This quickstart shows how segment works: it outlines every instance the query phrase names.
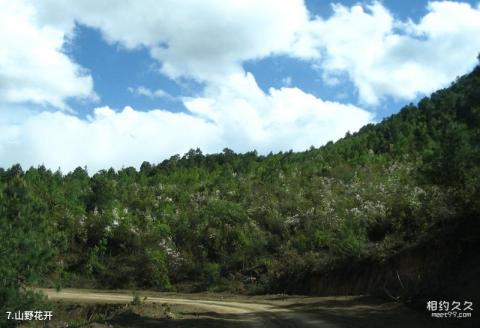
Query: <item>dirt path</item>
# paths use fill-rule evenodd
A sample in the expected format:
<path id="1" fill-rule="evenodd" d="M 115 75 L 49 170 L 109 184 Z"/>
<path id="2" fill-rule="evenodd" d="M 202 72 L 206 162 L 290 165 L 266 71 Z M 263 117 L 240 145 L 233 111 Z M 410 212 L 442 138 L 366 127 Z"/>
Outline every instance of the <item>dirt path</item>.
<path id="1" fill-rule="evenodd" d="M 431 327 L 433 322 L 425 314 L 414 312 L 397 303 L 393 303 L 363 296 L 333 297 L 309 297 L 277 295 L 260 297 L 254 297 L 214 294 L 182 294 L 147 292 L 139 292 L 140 299 L 147 305 L 163 305 L 167 304 L 175 307 L 180 316 L 174 320 L 163 320 L 139 317 L 132 321 L 120 320 L 114 323 L 113 327 L 227 327 L 238 328 L 242 327 L 291 328 L 303 328 L 314 327 L 321 328 L 366 327 L 372 328 L 381 327 Z M 41 289 L 50 300 L 73 304 L 85 303 L 96 304 L 126 304 L 132 302 L 133 298 L 132 293 L 127 291 L 102 291 L 67 289 L 58 292 L 51 289 Z"/>
<path id="2" fill-rule="evenodd" d="M 226 315 L 230 315 L 247 318 L 241 322 L 246 326 L 255 327 L 308 327 L 331 328 L 340 328 L 340 326 L 325 321 L 310 314 L 298 312 L 281 307 L 273 301 L 266 303 L 261 303 L 256 300 L 246 301 L 195 299 L 190 298 L 167 296 L 160 296 L 150 293 L 141 293 L 139 298 L 143 299 L 146 295 L 145 303 L 168 304 L 173 304 L 187 306 L 195 310 L 200 316 L 202 313 Z M 79 290 L 63 290 L 59 292 L 49 289 L 43 290 L 50 300 L 59 301 L 97 303 L 113 303 L 124 304 L 132 302 L 133 298 L 132 294 L 116 292 L 112 293 L 108 292 L 99 292 Z"/>

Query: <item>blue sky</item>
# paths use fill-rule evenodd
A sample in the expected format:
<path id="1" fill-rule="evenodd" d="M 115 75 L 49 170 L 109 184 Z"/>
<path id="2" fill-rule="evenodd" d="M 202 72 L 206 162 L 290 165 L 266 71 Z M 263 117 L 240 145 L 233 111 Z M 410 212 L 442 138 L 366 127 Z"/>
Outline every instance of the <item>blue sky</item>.
<path id="1" fill-rule="evenodd" d="M 291 149 L 299 151 L 337 139 L 346 133 L 395 113 L 404 105 L 418 100 L 473 69 L 480 46 L 480 9 L 477 1 L 336 1 L 293 0 L 231 1 L 209 0 L 201 2 L 189 0 L 183 2 L 142 0 L 131 2 L 81 0 L 65 3 L 61 1 L 0 0 L 0 42 L 6 46 L 0 52 L 0 145 L 0 166 L 8 166 L 18 162 L 27 167 L 43 164 L 53 169 L 60 167 L 64 172 L 86 164 L 91 171 L 111 167 L 138 166 L 145 160 L 156 162 L 196 147 L 208 152 L 217 152 L 228 147 L 240 152 L 256 149 L 261 153 Z"/>
<path id="2" fill-rule="evenodd" d="M 70 54 L 74 60 L 82 66 L 90 70 L 95 84 L 95 90 L 100 96 L 102 105 L 120 109 L 128 105 L 140 110 L 146 110 L 154 108 L 162 108 L 172 111 L 186 111 L 182 102 L 172 99 L 148 97 L 129 92 L 129 88 L 139 85 L 147 87 L 152 90 L 162 89 L 174 96 L 194 95 L 201 91 L 201 86 L 193 81 L 184 81 L 180 84 L 162 74 L 158 74 L 159 63 L 154 61 L 146 48 L 130 50 L 118 45 L 109 44 L 103 39 L 101 30 L 83 25 L 77 25 L 74 39 L 70 50 Z M 339 86 L 331 86 L 324 83 L 316 71 L 312 69 L 310 62 L 280 55 L 261 59 L 248 61 L 243 64 L 244 69 L 254 75 L 260 87 L 267 93 L 270 87 L 278 88 L 285 85 L 285 80 L 307 92 L 326 100 L 358 103 L 355 88 L 350 81 L 346 80 Z M 391 1 L 382 1 L 385 6 L 396 17 L 403 20 L 411 19 L 416 22 L 427 13 L 427 1 L 410 0 L 402 1 Z M 401 100 L 390 97 L 374 108 L 375 119 L 379 120 L 396 112 L 409 101 L 416 102 L 423 96 L 419 95 L 411 99 Z M 311 16 L 320 16 L 327 19 L 333 14 L 332 2 L 315 0 L 304 2 Z M 92 104 L 79 102 L 72 99 L 70 104 L 78 110 L 80 115 L 90 112 L 93 108 Z M 351 0 L 334 2 L 349 6 L 372 2 Z M 475 1 L 462 1 L 475 6 Z"/>

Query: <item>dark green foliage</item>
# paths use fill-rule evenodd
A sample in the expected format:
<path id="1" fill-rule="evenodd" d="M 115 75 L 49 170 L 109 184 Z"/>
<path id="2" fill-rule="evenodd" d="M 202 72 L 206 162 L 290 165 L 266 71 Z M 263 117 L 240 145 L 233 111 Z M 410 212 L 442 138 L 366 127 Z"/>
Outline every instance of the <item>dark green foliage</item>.
<path id="1" fill-rule="evenodd" d="M 246 288 L 258 291 L 280 290 L 283 281 L 294 281 L 313 271 L 341 260 L 366 257 L 384 257 L 452 225 L 460 217 L 478 218 L 480 207 L 480 70 L 476 68 L 472 73 L 459 79 L 450 87 L 421 100 L 417 106 L 410 104 L 398 113 L 376 125 L 369 124 L 356 133 L 317 149 L 297 153 L 289 152 L 260 156 L 255 152 L 237 154 L 228 148 L 219 154 L 205 155 L 198 149 L 190 151 L 182 157 L 177 155 L 156 165 L 144 161 L 138 173 L 134 168 L 101 171 L 90 177 L 81 167 L 64 176 L 41 167 L 23 172 L 19 165 L 0 172 L 0 250 L 2 258 L 0 265 L 0 303 L 18 307 L 27 299 L 22 288 L 37 283 L 61 283 L 66 286 L 85 286 L 109 288 L 154 288 L 162 290 L 190 285 L 192 290 L 234 286 L 236 291 Z"/>
<path id="2" fill-rule="evenodd" d="M 46 273 L 54 269 L 54 259 L 57 241 L 54 235 L 53 228 L 55 224 L 48 216 L 53 211 L 49 207 L 48 200 L 43 199 L 36 194 L 35 189 L 41 181 L 43 187 L 48 189 L 54 183 L 55 177 L 43 168 L 36 170 L 34 174 L 31 170 L 26 175 L 18 165 L 17 165 L 2 173 L 2 178 L 0 184 L 0 311 L 3 315 L 0 318 L 1 327 L 12 323 L 5 321 L 5 311 L 32 310 L 33 306 L 41 304 L 43 298 L 26 288 L 30 285 L 40 282 Z M 36 184 L 28 185 L 25 179 L 30 179 Z"/>

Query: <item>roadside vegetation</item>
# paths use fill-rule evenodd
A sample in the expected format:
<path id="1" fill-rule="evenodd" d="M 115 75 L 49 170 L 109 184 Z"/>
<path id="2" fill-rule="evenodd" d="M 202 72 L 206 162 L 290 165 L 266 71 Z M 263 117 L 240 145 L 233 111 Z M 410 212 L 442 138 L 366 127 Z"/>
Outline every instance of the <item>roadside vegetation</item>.
<path id="1" fill-rule="evenodd" d="M 168 291 L 228 291 L 236 293 L 258 293 L 277 292 L 285 279 L 313 273 L 343 261 L 366 258 L 386 258 L 420 241 L 438 236 L 460 223 L 478 220 L 480 212 L 480 67 L 471 73 L 459 78 L 449 87 L 406 107 L 381 123 L 368 125 L 336 142 L 302 152 L 286 152 L 261 156 L 254 151 L 240 155 L 228 149 L 219 154 L 205 155 L 198 149 L 156 164 L 144 162 L 139 171 L 131 167 L 103 170 L 90 177 L 86 168 L 78 168 L 71 173 L 53 172 L 42 166 L 25 170 L 18 165 L 0 170 L 0 313 L 12 309 L 31 309 L 34 303 L 43 302 L 41 296 L 29 291 L 28 286 L 43 286 L 138 289 L 144 288 Z"/>

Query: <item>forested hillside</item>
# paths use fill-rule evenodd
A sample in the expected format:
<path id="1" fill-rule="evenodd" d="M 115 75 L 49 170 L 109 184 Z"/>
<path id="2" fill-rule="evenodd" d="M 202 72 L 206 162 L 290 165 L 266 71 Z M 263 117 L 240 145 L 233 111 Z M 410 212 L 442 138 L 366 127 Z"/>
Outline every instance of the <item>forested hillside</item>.
<path id="1" fill-rule="evenodd" d="M 144 163 L 139 171 L 129 167 L 118 171 L 108 169 L 89 176 L 87 169 L 79 168 L 67 174 L 52 172 L 42 167 L 23 169 L 18 165 L 0 170 L 0 310 L 25 307 L 35 298 L 26 296 L 26 287 L 34 285 L 109 288 L 146 288 L 183 291 L 224 290 L 239 292 L 277 292 L 285 277 L 305 276 L 349 261 L 370 258 L 387 258 L 423 241 L 436 238 L 459 224 L 477 224 L 480 212 L 480 67 L 460 78 L 449 87 L 404 108 L 398 113 L 378 124 L 365 126 L 358 133 L 348 134 L 340 141 L 299 153 L 289 152 L 260 156 L 254 151 L 239 155 L 228 149 L 219 154 L 205 155 L 197 149 L 158 164 Z"/>

